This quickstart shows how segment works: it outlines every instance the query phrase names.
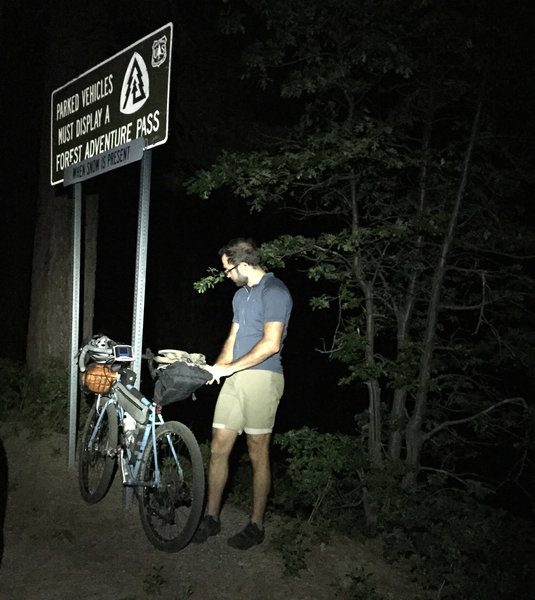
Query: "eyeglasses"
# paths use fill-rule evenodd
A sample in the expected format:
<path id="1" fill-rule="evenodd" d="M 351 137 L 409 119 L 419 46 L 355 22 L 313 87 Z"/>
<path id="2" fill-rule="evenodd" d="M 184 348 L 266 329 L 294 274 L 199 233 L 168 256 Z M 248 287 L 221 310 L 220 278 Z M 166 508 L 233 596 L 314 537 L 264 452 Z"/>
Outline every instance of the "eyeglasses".
<path id="1" fill-rule="evenodd" d="M 240 263 L 238 263 L 238 264 L 228 269 L 225 269 L 223 272 L 225 276 L 228 276 L 230 272 L 237 268 L 238 267 Z"/>

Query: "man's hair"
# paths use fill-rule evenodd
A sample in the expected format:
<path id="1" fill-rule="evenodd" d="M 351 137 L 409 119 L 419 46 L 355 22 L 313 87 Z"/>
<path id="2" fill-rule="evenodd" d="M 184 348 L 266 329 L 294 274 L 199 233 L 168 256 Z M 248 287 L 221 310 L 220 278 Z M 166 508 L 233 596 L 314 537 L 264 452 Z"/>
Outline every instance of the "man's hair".
<path id="1" fill-rule="evenodd" d="M 225 254 L 229 263 L 233 265 L 237 265 L 242 262 L 249 264 L 250 266 L 257 267 L 261 265 L 260 253 L 255 241 L 250 238 L 237 238 L 230 241 L 218 251 L 221 258 Z"/>

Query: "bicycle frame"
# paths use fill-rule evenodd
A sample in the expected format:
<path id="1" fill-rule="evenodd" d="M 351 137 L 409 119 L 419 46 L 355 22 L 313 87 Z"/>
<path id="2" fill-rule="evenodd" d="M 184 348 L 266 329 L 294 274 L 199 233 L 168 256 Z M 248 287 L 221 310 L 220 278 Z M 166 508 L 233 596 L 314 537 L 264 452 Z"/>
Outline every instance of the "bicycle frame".
<path id="1" fill-rule="evenodd" d="M 154 404 L 149 407 L 149 419 L 146 425 L 136 459 L 132 466 L 131 462 L 133 449 L 127 447 L 120 444 L 118 448 L 110 455 L 115 456 L 119 455 L 121 459 L 120 464 L 123 477 L 123 485 L 134 487 L 155 487 L 159 486 L 161 481 L 158 460 L 158 454 L 156 451 L 156 429 L 157 425 L 166 423 Z M 142 481 L 138 479 L 138 475 L 141 464 L 141 460 L 150 435 L 154 451 L 154 479 L 150 481 Z M 100 414 L 95 428 L 88 443 L 92 444 L 97 436 L 107 405 L 114 404 L 119 418 L 119 423 L 123 424 L 125 411 L 118 403 L 114 393 L 110 398 L 109 396 L 101 406 L 100 403 L 101 397 L 97 401 L 97 405 L 100 410 Z M 178 473 L 182 477 L 183 473 L 181 465 L 178 457 L 173 446 L 170 445 L 177 469 Z M 126 450 L 127 456 L 123 457 Z"/>

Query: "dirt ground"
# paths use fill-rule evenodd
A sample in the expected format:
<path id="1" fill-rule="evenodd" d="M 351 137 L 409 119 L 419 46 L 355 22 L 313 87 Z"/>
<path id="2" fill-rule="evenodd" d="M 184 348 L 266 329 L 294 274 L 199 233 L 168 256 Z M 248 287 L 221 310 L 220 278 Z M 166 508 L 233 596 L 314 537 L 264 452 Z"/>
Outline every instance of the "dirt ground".
<path id="1" fill-rule="evenodd" d="M 178 553 L 168 554 L 155 550 L 144 536 L 137 509 L 123 510 L 120 477 L 116 478 L 108 494 L 100 503 L 90 506 L 84 503 L 78 491 L 77 468 L 68 469 L 68 443 L 66 435 L 54 434 L 38 439 L 23 431 L 16 434 L 4 424 L 0 425 L 0 436 L 7 456 L 8 478 L 8 496 L 4 530 L 4 550 L 0 573 L 0 600 L 134 600 L 154 597 L 166 600 L 324 600 L 341 597 L 337 591 L 348 584 L 347 574 L 358 564 L 371 568 L 385 587 L 386 597 L 400 599 L 405 586 L 402 575 L 375 561 L 378 553 L 377 542 L 368 540 L 358 543 L 338 537 L 328 545 L 317 546 L 308 556 L 308 568 L 299 576 L 285 576 L 281 557 L 269 542 L 277 521 L 267 520 L 265 543 L 245 552 L 229 548 L 226 538 L 242 528 L 247 519 L 246 513 L 228 504 L 222 511 L 223 528 L 220 535 L 201 545 L 191 544 Z"/>

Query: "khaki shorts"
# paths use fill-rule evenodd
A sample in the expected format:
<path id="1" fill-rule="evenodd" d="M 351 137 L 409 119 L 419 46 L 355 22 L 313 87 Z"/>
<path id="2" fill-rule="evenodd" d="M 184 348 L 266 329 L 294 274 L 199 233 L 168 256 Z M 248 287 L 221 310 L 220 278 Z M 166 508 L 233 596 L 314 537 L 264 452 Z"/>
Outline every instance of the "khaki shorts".
<path id="1" fill-rule="evenodd" d="M 284 378 L 282 374 L 264 370 L 250 369 L 238 372 L 226 379 L 219 395 L 215 409 L 213 424 L 214 428 L 235 430 L 240 434 L 244 431 L 249 434 L 266 434 L 272 431 L 279 402 L 284 390 Z"/>

